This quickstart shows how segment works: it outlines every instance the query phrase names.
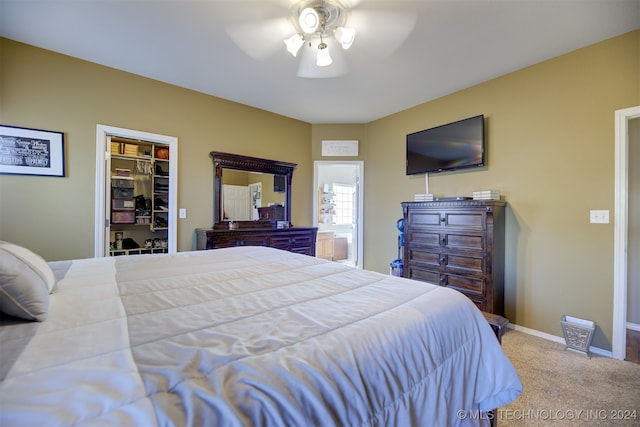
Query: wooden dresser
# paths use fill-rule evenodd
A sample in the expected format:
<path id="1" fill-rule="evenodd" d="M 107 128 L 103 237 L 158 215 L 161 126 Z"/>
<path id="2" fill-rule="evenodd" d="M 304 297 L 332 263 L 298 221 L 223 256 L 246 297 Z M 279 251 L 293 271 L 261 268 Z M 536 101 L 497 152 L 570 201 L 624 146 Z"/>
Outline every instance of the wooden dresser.
<path id="1" fill-rule="evenodd" d="M 197 245 L 198 250 L 223 248 L 237 246 L 266 246 L 311 256 L 315 256 L 317 228 L 311 227 L 305 228 L 301 227 L 281 228 L 242 228 L 234 230 L 224 229 L 196 229 Z"/>
<path id="2" fill-rule="evenodd" d="M 459 201 L 408 202 L 402 203 L 405 224 L 404 233 L 404 277 L 430 282 L 454 288 L 465 294 L 483 311 L 504 316 L 504 259 L 505 201 L 495 201 L 463 200 Z"/>

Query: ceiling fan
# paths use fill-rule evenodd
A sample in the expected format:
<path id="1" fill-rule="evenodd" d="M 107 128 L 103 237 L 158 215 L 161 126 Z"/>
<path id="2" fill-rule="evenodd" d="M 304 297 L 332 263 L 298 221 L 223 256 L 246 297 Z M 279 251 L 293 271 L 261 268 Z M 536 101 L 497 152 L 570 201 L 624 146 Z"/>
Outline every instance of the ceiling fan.
<path id="1" fill-rule="evenodd" d="M 227 33 L 237 46 L 249 56 L 260 61 L 265 61 L 277 54 L 289 51 L 292 65 L 298 63 L 297 76 L 307 78 L 325 78 L 342 76 L 349 71 L 349 62 L 357 53 L 350 55 L 351 51 L 383 58 L 395 51 L 411 33 L 416 24 L 416 13 L 396 10 L 397 1 L 338 0 L 262 0 L 242 3 L 242 9 L 233 11 L 231 4 L 225 17 L 228 23 Z"/>

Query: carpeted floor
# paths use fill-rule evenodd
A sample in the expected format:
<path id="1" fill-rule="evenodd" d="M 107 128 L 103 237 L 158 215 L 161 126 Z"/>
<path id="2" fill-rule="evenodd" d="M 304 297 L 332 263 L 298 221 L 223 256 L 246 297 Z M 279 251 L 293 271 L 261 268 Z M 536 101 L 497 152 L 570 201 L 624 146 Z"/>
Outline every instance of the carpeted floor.
<path id="1" fill-rule="evenodd" d="M 498 427 L 547 426 L 563 427 L 574 426 L 640 426 L 640 365 L 595 355 L 590 358 L 570 351 L 565 351 L 565 345 L 509 329 L 503 337 L 503 348 L 517 370 L 523 383 L 523 392 L 515 402 L 498 410 L 496 414 Z"/>

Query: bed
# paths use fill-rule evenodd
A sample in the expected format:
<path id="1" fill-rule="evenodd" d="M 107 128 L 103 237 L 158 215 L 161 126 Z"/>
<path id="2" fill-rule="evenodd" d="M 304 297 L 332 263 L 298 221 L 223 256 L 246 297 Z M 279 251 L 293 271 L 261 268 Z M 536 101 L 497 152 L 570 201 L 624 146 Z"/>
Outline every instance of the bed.
<path id="1" fill-rule="evenodd" d="M 304 255 L 263 247 L 241 247 L 171 254 L 85 259 L 47 263 L 56 282 L 49 285 L 48 305 L 38 321 L 27 321 L 4 315 L 0 329 L 0 425 L 7 426 L 332 426 L 442 426 L 479 425 L 487 422 L 486 411 L 511 403 L 522 391 L 520 379 L 479 310 L 460 292 L 426 283 L 366 271 Z"/>

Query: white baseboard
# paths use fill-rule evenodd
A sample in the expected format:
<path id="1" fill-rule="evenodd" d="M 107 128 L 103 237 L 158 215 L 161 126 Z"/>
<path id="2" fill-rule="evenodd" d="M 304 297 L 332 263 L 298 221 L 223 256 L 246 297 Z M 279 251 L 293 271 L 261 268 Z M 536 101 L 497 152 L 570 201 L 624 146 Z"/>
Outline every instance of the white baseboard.
<path id="1" fill-rule="evenodd" d="M 640 332 L 640 324 L 628 322 L 627 321 L 626 328 L 631 330 Z"/>
<path id="2" fill-rule="evenodd" d="M 521 326 L 514 324 L 510 322 L 507 326 L 507 328 L 511 329 L 525 333 L 555 342 L 562 344 L 566 344 L 564 337 L 557 336 Z M 599 355 L 612 358 L 613 356 L 612 351 L 608 350 L 601 349 L 590 345 L 589 350 L 590 352 Z"/>

